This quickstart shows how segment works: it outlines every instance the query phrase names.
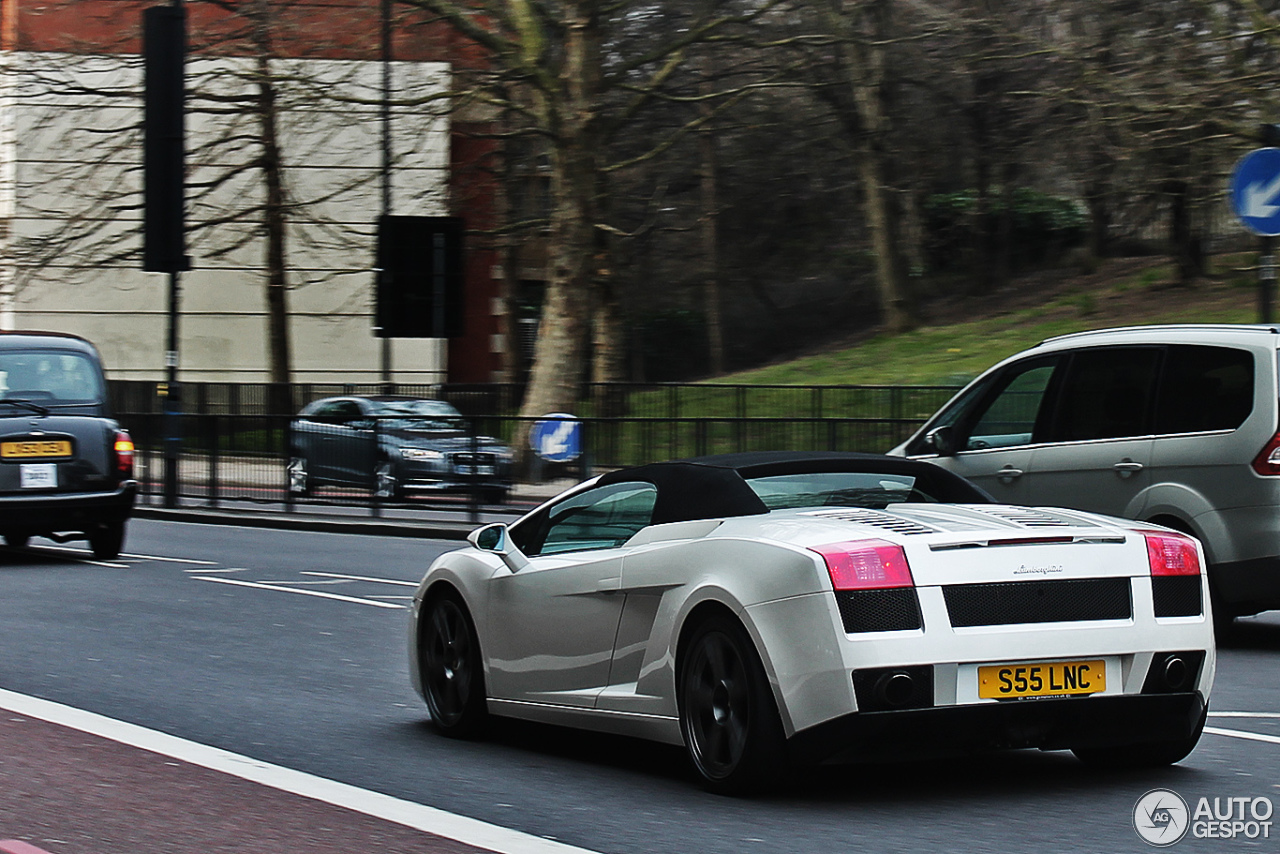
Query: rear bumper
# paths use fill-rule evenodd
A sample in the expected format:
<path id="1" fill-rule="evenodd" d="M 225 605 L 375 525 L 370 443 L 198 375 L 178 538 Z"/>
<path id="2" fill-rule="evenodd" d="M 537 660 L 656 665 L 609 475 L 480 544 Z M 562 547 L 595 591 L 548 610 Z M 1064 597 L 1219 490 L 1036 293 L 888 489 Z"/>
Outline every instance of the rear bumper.
<path id="1" fill-rule="evenodd" d="M 5 495 L 0 496 L 0 530 L 6 533 L 17 533 L 37 535 L 49 533 L 84 532 L 97 525 L 124 521 L 130 516 L 136 497 L 138 485 L 135 480 L 124 481 L 116 490 L 90 493 L 60 493 Z"/>
<path id="2" fill-rule="evenodd" d="M 932 757 L 1002 749 L 1035 748 L 1050 750 L 1083 747 L 1102 747 L 1174 741 L 1192 737 L 1206 710 L 1205 698 L 1198 692 L 1017 701 L 894 711 L 853 713 L 796 733 L 787 744 L 792 760 L 801 764 L 834 763 Z"/>

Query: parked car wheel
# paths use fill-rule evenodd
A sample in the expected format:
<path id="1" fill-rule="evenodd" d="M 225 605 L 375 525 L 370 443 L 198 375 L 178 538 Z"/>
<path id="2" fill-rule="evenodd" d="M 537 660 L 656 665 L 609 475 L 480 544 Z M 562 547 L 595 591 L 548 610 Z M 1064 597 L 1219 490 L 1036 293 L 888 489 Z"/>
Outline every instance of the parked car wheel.
<path id="1" fill-rule="evenodd" d="M 381 499 L 400 499 L 404 497 L 404 492 L 397 476 L 394 464 L 389 460 L 381 460 L 374 469 L 374 494 Z"/>
<path id="2" fill-rule="evenodd" d="M 299 496 L 306 496 L 311 494 L 313 487 L 308 468 L 308 462 L 304 456 L 291 456 L 287 468 L 289 493 Z"/>
<path id="3" fill-rule="evenodd" d="M 125 523 L 121 521 L 103 523 L 88 533 L 90 547 L 95 558 L 101 560 L 113 560 L 119 557 L 123 545 L 125 534 Z"/>

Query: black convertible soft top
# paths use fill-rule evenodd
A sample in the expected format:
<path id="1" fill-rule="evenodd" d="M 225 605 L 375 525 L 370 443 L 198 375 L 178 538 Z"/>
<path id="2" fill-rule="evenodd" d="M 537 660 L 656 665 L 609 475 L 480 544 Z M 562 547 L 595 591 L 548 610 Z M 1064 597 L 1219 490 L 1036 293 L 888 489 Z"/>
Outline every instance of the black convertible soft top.
<path id="1" fill-rule="evenodd" d="M 597 482 L 601 485 L 638 481 L 652 483 L 658 491 L 651 524 L 768 513 L 766 505 L 747 483 L 748 479 L 778 475 L 832 472 L 902 475 L 914 477 L 921 491 L 942 502 L 971 504 L 992 503 L 994 499 L 983 490 L 955 474 L 928 462 L 874 454 L 843 452 L 809 452 L 777 451 L 727 454 L 656 463 L 607 473 Z"/>

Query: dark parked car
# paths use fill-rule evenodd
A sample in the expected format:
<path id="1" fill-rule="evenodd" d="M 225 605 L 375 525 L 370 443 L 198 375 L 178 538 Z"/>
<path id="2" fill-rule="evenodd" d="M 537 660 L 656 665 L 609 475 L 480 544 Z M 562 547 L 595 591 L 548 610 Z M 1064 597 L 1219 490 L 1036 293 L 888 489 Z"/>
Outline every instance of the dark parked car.
<path id="1" fill-rule="evenodd" d="M 103 371 L 98 351 L 85 339 L 61 333 L 0 332 L 0 534 L 9 547 L 24 547 L 32 536 L 43 536 L 58 542 L 87 538 L 96 558 L 113 559 L 119 555 L 138 486 L 133 477 L 133 443 L 108 412 Z"/>
<path id="2" fill-rule="evenodd" d="M 495 503 L 505 500 L 512 483 L 512 455 L 509 449 L 495 438 L 473 434 L 465 418 L 445 401 L 386 396 L 352 397 L 318 399 L 302 409 L 292 425 L 289 477 L 290 492 L 304 496 L 319 484 L 354 485 L 369 488 L 382 498 L 401 498 L 413 493 L 466 492 L 477 487 L 484 501 Z"/>

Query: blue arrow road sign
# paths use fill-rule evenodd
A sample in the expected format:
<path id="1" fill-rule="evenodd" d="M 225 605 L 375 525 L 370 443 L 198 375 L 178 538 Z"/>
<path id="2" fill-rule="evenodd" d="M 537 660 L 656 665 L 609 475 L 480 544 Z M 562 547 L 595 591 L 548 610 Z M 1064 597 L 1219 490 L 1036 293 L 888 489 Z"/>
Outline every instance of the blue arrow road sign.
<path id="1" fill-rule="evenodd" d="M 1230 191 L 1232 208 L 1246 228 L 1257 234 L 1270 237 L 1280 235 L 1280 148 L 1261 148 L 1248 153 L 1238 163 L 1231 178 Z"/>
<path id="2" fill-rule="evenodd" d="M 552 413 L 534 423 L 530 433 L 530 444 L 533 451 L 544 460 L 555 463 L 569 462 L 581 455 L 582 423 L 571 415 L 562 413 Z"/>

